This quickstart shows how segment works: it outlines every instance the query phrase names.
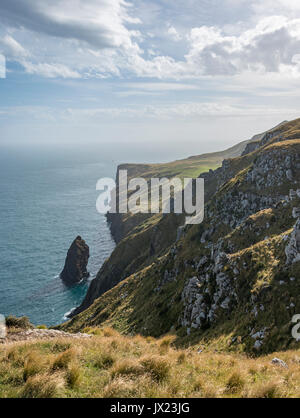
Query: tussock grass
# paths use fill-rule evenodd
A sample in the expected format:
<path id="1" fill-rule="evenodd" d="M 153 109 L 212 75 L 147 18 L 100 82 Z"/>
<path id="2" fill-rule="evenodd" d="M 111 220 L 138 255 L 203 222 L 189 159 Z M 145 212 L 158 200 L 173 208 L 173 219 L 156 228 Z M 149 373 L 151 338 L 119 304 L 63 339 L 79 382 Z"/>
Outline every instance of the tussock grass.
<path id="1" fill-rule="evenodd" d="M 236 393 L 238 392 L 243 388 L 245 383 L 243 378 L 239 372 L 234 372 L 227 381 L 226 388 L 230 393 Z"/>
<path id="2" fill-rule="evenodd" d="M 58 389 L 62 382 L 57 378 L 47 375 L 38 375 L 33 377 L 29 378 L 21 392 L 21 397 L 28 398 L 51 398 L 55 397 L 58 393 Z"/>
<path id="3" fill-rule="evenodd" d="M 120 376 L 131 376 L 131 377 L 144 375 L 145 371 L 144 368 L 135 360 L 129 359 L 131 360 L 122 360 L 116 364 L 111 373 L 112 378 Z"/>
<path id="4" fill-rule="evenodd" d="M 45 361 L 44 357 L 40 354 L 34 351 L 32 351 L 25 360 L 23 372 L 23 378 L 25 382 L 31 377 L 32 377 L 40 373 L 44 370 L 45 366 Z"/>
<path id="5" fill-rule="evenodd" d="M 21 342 L 0 346 L 0 397 L 30 397 L 34 398 L 45 397 L 165 397 L 173 398 L 196 397 L 254 397 L 263 398 L 286 397 L 300 397 L 300 358 L 299 351 L 294 350 L 253 358 L 241 353 L 217 352 L 203 345 L 202 352 L 198 352 L 198 345 L 187 349 L 177 349 L 170 343 L 162 343 L 165 339 L 144 338 L 140 336 L 126 337 L 113 332 L 106 333 L 105 337 L 102 329 L 90 339 L 55 339 L 44 341 Z M 288 369 L 271 364 L 272 357 L 278 357 L 287 363 Z M 162 347 L 168 346 L 167 352 L 162 352 Z"/>
<path id="6" fill-rule="evenodd" d="M 5 356 L 5 360 L 6 360 L 14 366 L 17 367 L 17 366 L 22 367 L 24 366 L 25 360 L 25 350 L 21 348 L 25 348 L 26 347 L 21 347 L 18 345 L 14 345 L 8 349 Z"/>
<path id="7" fill-rule="evenodd" d="M 278 398 L 282 397 L 282 392 L 279 384 L 277 383 L 272 381 L 270 382 L 266 382 L 265 384 L 261 384 L 251 392 L 250 391 L 250 396 L 254 398 Z"/>
<path id="8" fill-rule="evenodd" d="M 163 381 L 168 378 L 170 370 L 170 364 L 167 359 L 164 358 L 157 355 L 151 355 L 146 357 L 141 360 L 141 363 L 144 368 L 151 376 L 155 381 L 159 382 Z"/>
<path id="9" fill-rule="evenodd" d="M 52 366 L 52 370 L 67 369 L 70 363 L 76 359 L 76 352 L 72 347 L 64 352 L 58 355 L 53 362 Z"/>
<path id="10" fill-rule="evenodd" d="M 177 363 L 180 364 L 184 363 L 186 359 L 186 353 L 183 351 L 179 353 L 177 359 Z"/>
<path id="11" fill-rule="evenodd" d="M 100 369 L 107 369 L 111 367 L 112 367 L 115 362 L 115 359 L 112 354 L 111 354 L 107 352 L 99 352 L 98 354 L 97 352 L 94 358 L 94 362 L 93 362 L 95 366 L 96 367 Z"/>
<path id="12" fill-rule="evenodd" d="M 68 369 L 66 375 L 66 380 L 69 387 L 73 389 L 79 386 L 81 378 L 81 369 L 79 364 L 77 363 L 73 363 L 75 364 L 71 364 Z"/>
<path id="13" fill-rule="evenodd" d="M 159 344 L 161 348 L 165 348 L 163 347 L 169 348 L 176 339 L 176 336 L 171 335 L 163 337 L 159 340 Z"/>

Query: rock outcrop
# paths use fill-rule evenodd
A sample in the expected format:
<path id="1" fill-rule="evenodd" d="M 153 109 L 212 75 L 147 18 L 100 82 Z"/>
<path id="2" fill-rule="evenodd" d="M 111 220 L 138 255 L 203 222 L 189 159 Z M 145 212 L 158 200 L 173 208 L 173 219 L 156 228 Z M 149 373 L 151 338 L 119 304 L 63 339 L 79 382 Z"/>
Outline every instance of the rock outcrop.
<path id="1" fill-rule="evenodd" d="M 300 261 L 300 219 L 298 219 L 293 229 L 290 240 L 287 246 L 286 247 L 285 251 L 287 259 L 286 263 L 289 264 L 294 263 L 298 261 Z"/>
<path id="2" fill-rule="evenodd" d="M 89 257 L 89 247 L 81 237 L 77 235 L 77 237 L 73 242 L 67 254 L 64 268 L 60 276 L 64 283 L 69 286 L 77 284 L 82 280 L 88 278 L 89 274 L 87 270 L 87 266 Z"/>

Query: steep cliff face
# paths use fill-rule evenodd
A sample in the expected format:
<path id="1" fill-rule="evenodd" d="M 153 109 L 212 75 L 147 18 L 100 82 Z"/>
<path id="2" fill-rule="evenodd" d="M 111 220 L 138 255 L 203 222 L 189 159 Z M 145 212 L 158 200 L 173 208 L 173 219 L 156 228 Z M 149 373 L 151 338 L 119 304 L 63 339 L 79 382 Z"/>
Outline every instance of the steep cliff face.
<path id="1" fill-rule="evenodd" d="M 184 221 L 183 216 L 176 216 L 164 217 L 160 215 L 130 214 L 107 214 L 107 218 L 113 238 L 118 245 L 110 257 L 104 264 L 91 284 L 86 297 L 82 304 L 71 313 L 75 315 L 86 309 L 101 295 L 135 272 L 149 265 L 158 257 L 164 254 L 168 247 L 174 243 L 178 237 L 178 228 L 182 226 Z M 186 159 L 164 164 L 123 164 L 118 167 L 116 179 L 120 170 L 127 170 L 129 180 L 135 177 L 142 177 L 147 180 L 156 177 L 164 177 L 168 178 L 179 177 L 197 177 L 207 169 L 221 166 L 224 158 L 231 158 L 241 155 L 249 141 L 244 141 L 224 151 L 190 157 Z M 215 191 L 216 185 L 214 180 L 217 176 L 214 176 L 207 190 Z M 214 173 L 211 169 L 208 176 Z"/>
<path id="2" fill-rule="evenodd" d="M 123 276 L 123 280 L 97 299 L 90 307 L 63 327 L 78 330 L 88 325 L 110 324 L 125 332 L 136 332 L 148 335 L 159 336 L 171 330 L 177 334 L 180 343 L 204 343 L 234 350 L 265 352 L 294 346 L 296 342 L 291 335 L 291 320 L 294 314 L 300 312 L 300 258 L 299 227 L 300 205 L 300 119 L 280 126 L 259 138 L 256 149 L 241 156 L 225 160 L 219 168 L 199 175 L 205 178 L 206 202 L 204 222 L 200 225 L 180 227 L 180 234 L 170 233 L 178 229 L 171 219 L 167 230 L 162 225 L 161 234 L 170 237 L 158 253 L 147 259 L 146 264 L 138 263 Z M 122 249 L 127 250 L 138 242 L 142 245 L 143 239 L 135 241 L 136 234 L 129 231 L 118 247 L 121 255 L 115 260 L 117 266 L 122 258 Z M 99 288 L 93 291 L 99 294 Z M 149 244 L 149 237 L 144 236 Z"/>
<path id="3" fill-rule="evenodd" d="M 79 283 L 81 280 L 89 277 L 89 274 L 87 270 L 87 266 L 89 257 L 89 247 L 79 235 L 73 242 L 70 247 L 68 251 L 65 263 L 64 268 L 60 276 L 64 283 L 70 286 Z"/>

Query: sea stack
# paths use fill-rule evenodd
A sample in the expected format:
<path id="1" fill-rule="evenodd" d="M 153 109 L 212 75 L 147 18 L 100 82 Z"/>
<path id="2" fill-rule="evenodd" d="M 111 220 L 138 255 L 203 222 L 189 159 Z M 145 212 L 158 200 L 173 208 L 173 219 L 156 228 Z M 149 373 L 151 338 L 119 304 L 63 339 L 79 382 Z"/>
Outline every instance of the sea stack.
<path id="1" fill-rule="evenodd" d="M 89 278 L 89 274 L 87 270 L 87 266 L 89 257 L 89 247 L 81 237 L 77 235 L 77 238 L 73 242 L 67 254 L 64 268 L 60 276 L 64 283 L 69 286 L 77 284 L 83 279 Z"/>

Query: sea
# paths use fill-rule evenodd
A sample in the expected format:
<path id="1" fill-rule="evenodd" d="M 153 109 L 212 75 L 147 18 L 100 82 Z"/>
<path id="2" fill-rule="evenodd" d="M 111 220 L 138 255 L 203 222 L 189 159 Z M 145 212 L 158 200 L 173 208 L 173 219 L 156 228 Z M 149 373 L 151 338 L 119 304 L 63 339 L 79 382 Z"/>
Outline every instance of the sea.
<path id="1" fill-rule="evenodd" d="M 124 162 L 155 162 L 175 159 L 178 155 L 169 153 L 165 155 L 136 147 L 123 149 L 117 145 L 104 145 L 96 149 L 53 147 L 22 147 L 0 148 L 0 313 L 4 315 L 27 316 L 33 324 L 51 326 L 58 324 L 66 320 L 66 314 L 80 304 L 86 294 L 90 281 L 94 278 L 104 262 L 110 255 L 115 245 L 104 215 L 97 212 L 96 201 L 99 193 L 96 189 L 97 180 L 103 177 L 115 178 L 117 165 Z M 90 257 L 88 267 L 91 279 L 73 287 L 66 287 L 60 278 L 68 249 L 77 235 L 81 236 L 90 247 Z"/>

